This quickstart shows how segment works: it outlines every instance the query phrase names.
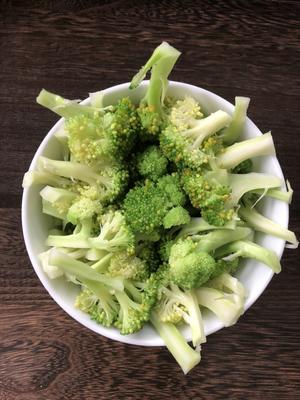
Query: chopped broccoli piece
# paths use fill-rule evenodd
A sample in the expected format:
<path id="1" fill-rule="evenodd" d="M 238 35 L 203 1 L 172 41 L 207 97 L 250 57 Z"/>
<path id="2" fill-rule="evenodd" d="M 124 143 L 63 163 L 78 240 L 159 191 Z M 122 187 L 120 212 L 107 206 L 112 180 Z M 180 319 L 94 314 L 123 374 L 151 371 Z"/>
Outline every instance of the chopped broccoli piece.
<path id="1" fill-rule="evenodd" d="M 165 216 L 163 220 L 163 225 L 165 229 L 168 229 L 174 226 L 184 225 L 185 224 L 189 223 L 191 217 L 190 216 L 187 210 L 180 206 L 179 206 L 172 208 Z"/>
<path id="2" fill-rule="evenodd" d="M 140 175 L 151 180 L 156 181 L 167 172 L 167 168 L 168 162 L 167 158 L 163 155 L 159 147 L 153 145 L 146 148 L 144 152 L 138 155 L 137 165 Z"/>

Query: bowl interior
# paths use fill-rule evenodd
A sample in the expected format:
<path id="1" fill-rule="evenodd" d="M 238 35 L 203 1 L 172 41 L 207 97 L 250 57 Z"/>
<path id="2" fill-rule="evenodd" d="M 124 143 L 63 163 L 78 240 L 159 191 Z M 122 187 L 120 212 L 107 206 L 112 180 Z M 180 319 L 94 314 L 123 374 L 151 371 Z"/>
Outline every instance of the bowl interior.
<path id="1" fill-rule="evenodd" d="M 46 250 L 45 242 L 49 229 L 53 223 L 52 218 L 42 213 L 40 194 L 41 187 L 34 186 L 24 190 L 22 202 L 22 224 L 25 243 L 32 264 L 41 282 L 52 297 L 64 310 L 76 320 L 93 331 L 112 339 L 127 343 L 149 346 L 160 346 L 164 345 L 162 340 L 156 333 L 151 326 L 145 326 L 142 331 L 133 335 L 123 336 L 114 328 L 105 328 L 92 321 L 89 316 L 74 307 L 74 300 L 79 288 L 62 278 L 50 280 L 43 271 L 38 257 L 39 253 Z M 274 274 L 268 267 L 254 260 L 244 260 L 236 276 L 245 286 L 249 293 L 246 303 L 246 310 L 251 306 L 264 290 Z M 187 94 L 193 96 L 201 105 L 204 111 L 210 113 L 220 109 L 232 114 L 234 106 L 222 98 L 206 90 L 194 86 L 176 82 L 170 82 L 168 94 L 180 99 Z M 38 157 L 42 155 L 55 159 L 61 159 L 60 145 L 53 135 L 65 122 L 61 118 L 49 132 L 39 147 L 30 165 L 30 169 L 35 169 Z M 119 85 L 105 90 L 105 105 L 113 104 L 119 99 L 128 95 L 133 101 L 138 102 L 145 92 L 148 82 L 144 81 L 136 90 L 130 92 L 128 83 Z M 269 198 L 261 201 L 260 206 L 265 216 L 272 219 L 286 227 L 288 226 L 288 205 L 280 201 Z M 276 175 L 283 180 L 283 175 L 279 164 L 275 156 L 268 156 L 255 160 L 255 170 Z M 282 255 L 285 243 L 283 240 L 262 234 L 256 234 L 256 242 L 276 252 L 279 257 Z M 205 333 L 209 335 L 223 327 L 222 323 L 208 310 L 204 315 Z M 261 135 L 261 132 L 251 120 L 247 119 L 246 127 L 243 133 L 243 139 Z M 191 336 L 186 326 L 183 331 L 186 338 L 190 340 Z M 87 98 L 83 103 L 89 103 Z"/>

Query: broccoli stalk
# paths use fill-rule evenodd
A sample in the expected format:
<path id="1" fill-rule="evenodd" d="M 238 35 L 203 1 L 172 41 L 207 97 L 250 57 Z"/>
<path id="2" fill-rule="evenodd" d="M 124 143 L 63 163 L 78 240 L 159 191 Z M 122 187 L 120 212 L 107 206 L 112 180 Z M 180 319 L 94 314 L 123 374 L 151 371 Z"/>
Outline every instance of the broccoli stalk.
<path id="1" fill-rule="evenodd" d="M 185 322 L 190 326 L 192 334 L 192 340 L 195 347 L 202 343 L 206 342 L 206 338 L 204 332 L 204 328 L 201 314 L 197 299 L 194 290 L 190 290 L 186 291 L 182 290 L 176 285 L 170 283 L 169 287 L 165 287 L 161 289 L 162 298 L 157 307 L 159 309 L 158 314 L 161 318 L 165 311 L 164 309 L 171 310 L 171 314 L 174 307 L 178 314 L 182 316 Z"/>
<path id="2" fill-rule="evenodd" d="M 218 156 L 217 160 L 217 164 L 220 168 L 231 169 L 235 167 L 242 162 L 251 158 L 260 156 L 269 155 L 275 155 L 275 149 L 273 140 L 272 136 L 270 132 L 263 135 L 236 143 L 228 147 Z"/>
<path id="3" fill-rule="evenodd" d="M 56 175 L 54 175 L 48 172 L 43 171 L 39 171 L 29 170 L 24 175 L 22 185 L 23 188 L 27 188 L 34 185 L 50 185 L 56 187 L 66 187 L 70 184 L 69 180 Z"/>
<path id="4" fill-rule="evenodd" d="M 257 244 L 250 241 L 244 240 L 237 240 L 239 241 L 232 242 L 218 249 L 216 255 L 218 257 L 224 257 L 228 255 L 232 260 L 232 257 L 252 258 L 265 264 L 271 268 L 275 273 L 279 273 L 281 270 L 281 265 L 276 253 Z"/>
<path id="5" fill-rule="evenodd" d="M 183 226 L 183 227 L 179 232 L 177 236 L 177 239 L 188 236 L 192 235 L 196 235 L 198 233 L 214 230 L 219 229 L 221 228 L 218 226 L 209 224 L 204 218 L 200 217 L 194 217 L 192 218 L 191 218 L 190 222 Z M 222 226 L 222 229 L 234 230 L 236 227 L 236 220 L 231 220 L 226 224 Z"/>
<path id="6" fill-rule="evenodd" d="M 184 338 L 175 325 L 167 322 L 162 322 L 159 318 L 156 312 L 152 311 L 151 316 L 151 322 L 154 327 L 164 342 L 171 354 L 172 354 L 183 371 L 185 375 L 200 362 L 201 358 L 200 352 L 192 349 L 187 343 Z"/>
<path id="7" fill-rule="evenodd" d="M 267 218 L 262 215 L 254 208 L 247 206 L 242 206 L 239 210 L 239 214 L 241 217 L 249 226 L 258 231 L 278 237 L 292 244 L 296 249 L 299 243 L 295 235 L 295 233 L 283 227 L 279 224 Z"/>
<path id="8" fill-rule="evenodd" d="M 97 272 L 88 265 L 71 257 L 67 254 L 62 252 L 55 249 L 52 249 L 49 254 L 49 264 L 55 266 L 66 274 L 73 276 L 80 281 L 93 281 L 102 283 L 107 286 L 113 289 L 118 290 L 124 290 L 123 278 L 117 277 L 110 277 Z"/>
<path id="9" fill-rule="evenodd" d="M 55 188 L 50 186 L 46 186 L 39 192 L 43 200 L 43 212 L 52 215 L 61 219 L 65 219 L 67 215 L 69 209 L 76 198 L 77 197 L 76 193 L 70 191 L 65 189 L 59 188 Z"/>
<path id="10" fill-rule="evenodd" d="M 249 105 L 250 99 L 246 97 L 235 97 L 235 107 L 231 123 L 222 133 L 223 142 L 226 144 L 231 144 L 236 142 L 242 132 L 246 122 L 247 110 Z"/>
<path id="11" fill-rule="evenodd" d="M 293 190 L 291 186 L 289 181 L 287 179 L 286 183 L 287 189 L 286 191 L 278 189 L 273 189 L 265 190 L 261 189 L 253 190 L 251 193 L 260 195 L 260 199 L 261 198 L 265 196 L 280 200 L 285 202 L 289 204 L 291 204 L 293 195 Z"/>
<path id="12" fill-rule="evenodd" d="M 243 314 L 246 294 L 246 292 L 242 284 L 235 278 L 227 274 L 224 274 L 214 280 L 208 282 L 208 287 L 202 287 L 195 290 L 198 301 L 200 305 L 209 309 L 222 321 L 225 327 L 235 324 L 238 318 Z M 222 286 L 223 281 L 225 282 L 232 279 L 231 289 L 232 293 L 228 293 Z M 236 286 L 238 290 L 235 290 Z M 217 288 L 213 286 L 217 286 Z"/>
<path id="13" fill-rule="evenodd" d="M 54 235 L 50 234 L 47 239 L 46 244 L 49 246 L 55 247 L 76 248 L 87 249 L 92 247 L 89 241 L 92 231 L 93 227 L 93 223 L 91 218 L 85 220 L 78 224 L 72 234 L 68 235 Z"/>
<path id="14" fill-rule="evenodd" d="M 141 101 L 138 111 L 142 125 L 149 133 L 156 134 L 160 131 L 164 118 L 163 104 L 168 84 L 168 76 L 181 53 L 164 41 L 161 45 L 156 48 L 147 62 L 133 78 L 130 85 L 130 89 L 133 89 L 137 87 L 145 77 L 148 71 L 151 70 L 151 76 L 145 97 Z"/>
<path id="15" fill-rule="evenodd" d="M 39 104 L 49 109 L 62 117 L 71 117 L 75 116 L 79 114 L 91 115 L 92 116 L 96 113 L 103 111 L 101 108 L 78 104 L 80 100 L 69 100 L 62 97 L 56 94 L 49 92 L 44 89 L 42 89 L 38 96 L 36 100 L 38 104 Z"/>

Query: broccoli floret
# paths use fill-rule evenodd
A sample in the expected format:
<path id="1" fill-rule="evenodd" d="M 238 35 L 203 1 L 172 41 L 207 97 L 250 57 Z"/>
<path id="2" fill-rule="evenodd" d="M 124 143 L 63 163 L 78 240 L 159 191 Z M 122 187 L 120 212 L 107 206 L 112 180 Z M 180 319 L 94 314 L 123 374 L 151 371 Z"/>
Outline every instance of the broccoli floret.
<path id="1" fill-rule="evenodd" d="M 132 255 L 128 255 L 128 253 L 123 251 L 115 254 L 112 256 L 108 270 L 109 275 L 114 276 L 121 276 L 127 279 L 132 279 L 140 281 L 144 281 L 149 277 L 150 273 L 147 263 L 138 257 Z"/>
<path id="2" fill-rule="evenodd" d="M 163 218 L 168 210 L 169 200 L 167 194 L 153 183 L 149 181 L 142 186 L 137 186 L 131 189 L 127 194 L 124 201 L 124 214 L 133 231 L 136 233 L 147 234 L 151 234 L 162 225 Z"/>
<path id="3" fill-rule="evenodd" d="M 72 187 L 72 181 L 76 180 L 81 182 L 81 185 L 76 183 L 75 187 L 83 197 L 89 197 L 95 200 L 97 199 L 105 203 L 114 201 L 125 187 L 127 183 L 128 177 L 127 171 L 123 170 L 119 166 L 111 165 L 103 167 L 100 172 L 86 165 L 74 162 L 52 160 L 48 158 L 40 156 L 38 160 L 38 170 L 62 177 L 70 179 L 69 183 Z"/>
<path id="4" fill-rule="evenodd" d="M 113 325 L 117 318 L 119 310 L 119 306 L 114 296 L 110 292 L 104 285 L 94 285 L 89 282 L 89 288 L 83 288 L 80 293 L 75 300 L 75 306 L 81 310 L 90 314 L 92 320 L 94 320 L 98 323 L 106 327 L 109 327 Z"/>
<path id="5" fill-rule="evenodd" d="M 191 238 L 181 239 L 171 247 L 169 260 L 171 280 L 177 285 L 185 289 L 191 289 L 197 287 L 199 287 L 208 281 L 215 267 L 215 261 L 212 256 L 205 252 L 197 250 L 197 244 L 193 242 Z"/>
<path id="6" fill-rule="evenodd" d="M 194 207 L 201 209 L 201 215 L 209 224 L 219 226 L 224 225 L 234 217 L 234 210 L 226 207 L 231 194 L 231 190 L 230 186 L 221 183 L 210 174 L 203 175 L 195 171 L 189 169 L 185 169 L 182 174 L 181 179 L 184 189 L 189 196 L 191 202 Z"/>
<path id="7" fill-rule="evenodd" d="M 168 162 L 167 158 L 163 155 L 159 147 L 153 145 L 146 148 L 144 152 L 138 155 L 137 166 L 139 172 L 142 176 L 151 180 L 156 181 L 167 172 L 167 168 Z"/>
<path id="8" fill-rule="evenodd" d="M 207 118 L 198 119 L 192 114 L 191 118 L 186 114 L 182 115 L 182 121 L 179 113 L 175 105 L 176 118 L 172 118 L 174 110 L 171 110 L 170 116 L 167 127 L 163 130 L 160 136 L 160 145 L 163 152 L 168 159 L 176 163 L 179 168 L 186 167 L 190 167 L 194 169 L 200 169 L 209 162 L 210 158 L 206 153 L 210 153 L 214 146 L 216 141 L 204 143 L 211 136 L 226 126 L 231 120 L 230 116 L 225 112 L 220 110 L 211 114 Z M 219 145 L 214 149 L 219 151 Z"/>
<path id="9" fill-rule="evenodd" d="M 157 249 L 155 243 L 147 242 L 143 242 L 137 246 L 136 251 L 137 256 L 147 265 L 147 269 L 150 273 L 154 272 L 158 269 L 160 262 Z"/>
<path id="10" fill-rule="evenodd" d="M 101 204 L 98 200 L 92 200 L 89 198 L 82 198 L 84 197 L 80 198 L 72 204 L 68 210 L 67 215 L 67 220 L 71 222 L 71 223 L 75 225 L 82 221 L 86 219 L 92 218 L 95 215 L 101 215 L 103 211 L 103 208 Z"/>
<path id="11" fill-rule="evenodd" d="M 135 240 L 134 236 L 123 215 L 120 211 L 109 211 L 101 216 L 101 227 L 99 235 L 97 237 L 93 237 L 89 239 L 90 248 L 91 247 L 112 252 L 117 252 L 124 249 L 130 254 L 134 254 Z"/>
<path id="12" fill-rule="evenodd" d="M 146 307 L 144 307 L 144 304 L 131 299 L 125 291 L 116 291 L 115 295 L 118 301 L 120 308 L 118 317 L 115 322 L 115 326 L 119 329 L 121 334 L 125 335 L 134 333 L 140 330 L 149 319 L 150 317 L 150 310 Z"/>
<path id="13" fill-rule="evenodd" d="M 146 136 L 156 135 L 160 131 L 164 121 L 164 99 L 169 81 L 167 79 L 172 69 L 180 54 L 181 53 L 164 41 L 161 45 L 156 48 L 147 62 L 133 78 L 131 82 L 130 88 L 133 89 L 137 87 L 145 77 L 148 71 L 151 70 L 151 78 L 145 96 L 142 100 L 138 109 L 138 113 L 142 124 L 146 132 Z"/>
<path id="14" fill-rule="evenodd" d="M 158 179 L 157 183 L 157 187 L 159 188 L 166 193 L 168 197 L 169 207 L 184 206 L 184 205 L 186 201 L 186 196 L 184 192 L 181 187 L 180 181 L 180 177 L 178 173 L 173 173 L 169 175 L 166 175 Z"/>
<path id="15" fill-rule="evenodd" d="M 212 279 L 224 273 L 233 274 L 235 273 L 238 268 L 239 264 L 239 259 L 238 257 L 231 260 L 226 260 L 222 259 L 216 260 L 215 268 L 210 277 L 210 279 Z"/>
<path id="16" fill-rule="evenodd" d="M 174 226 L 177 226 L 186 224 L 190 222 L 190 218 L 191 218 L 187 210 L 180 206 L 178 206 L 173 208 L 164 216 L 163 223 L 165 229 L 168 229 Z"/>

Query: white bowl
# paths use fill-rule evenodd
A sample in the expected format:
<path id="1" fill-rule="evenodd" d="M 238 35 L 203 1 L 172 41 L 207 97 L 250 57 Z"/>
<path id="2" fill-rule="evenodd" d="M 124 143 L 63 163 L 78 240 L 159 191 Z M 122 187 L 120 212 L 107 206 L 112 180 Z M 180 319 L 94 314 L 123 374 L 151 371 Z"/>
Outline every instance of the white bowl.
<path id="1" fill-rule="evenodd" d="M 106 328 L 91 320 L 89 316 L 74 307 L 74 300 L 79 288 L 62 278 L 50 280 L 44 272 L 37 255 L 46 249 L 45 242 L 52 219 L 46 215 L 42 214 L 41 199 L 39 195 L 40 187 L 34 186 L 24 190 L 22 201 L 22 223 L 24 239 L 29 256 L 36 273 L 47 291 L 57 303 L 63 309 L 72 317 L 80 323 L 93 331 L 107 337 L 121 342 L 146 346 L 164 346 L 163 342 L 150 325 L 145 326 L 142 331 L 132 335 L 123 336 L 114 328 Z M 252 305 L 265 289 L 274 274 L 270 268 L 254 260 L 245 260 L 236 275 L 247 289 L 249 294 L 246 303 L 246 310 Z M 201 105 L 203 110 L 210 113 L 220 109 L 232 114 L 234 106 L 227 101 L 213 93 L 195 86 L 177 82 L 170 82 L 167 94 L 180 98 L 187 94 L 195 98 Z M 60 119 L 52 128 L 46 136 L 37 150 L 29 168 L 35 170 L 38 157 L 42 155 L 55 159 L 61 159 L 60 146 L 53 134 L 63 125 L 64 120 Z M 128 96 L 134 101 L 139 101 L 145 92 L 149 81 L 144 81 L 137 89 L 130 91 L 128 83 L 118 85 L 105 90 L 105 105 L 113 104 L 120 98 Z M 286 227 L 288 226 L 288 205 L 280 201 L 269 198 L 261 202 L 262 212 L 268 217 Z M 275 155 L 255 160 L 255 170 L 276 175 L 280 178 L 284 179 L 281 168 Z M 281 258 L 286 243 L 281 239 L 257 233 L 255 241 L 259 244 L 274 251 Z M 204 322 L 206 336 L 222 328 L 223 324 L 211 312 L 204 312 Z M 254 137 L 262 134 L 255 124 L 248 118 L 243 134 L 244 138 Z M 187 326 L 182 329 L 187 340 L 191 339 L 189 330 Z M 90 101 L 86 99 L 82 104 L 86 104 Z"/>

